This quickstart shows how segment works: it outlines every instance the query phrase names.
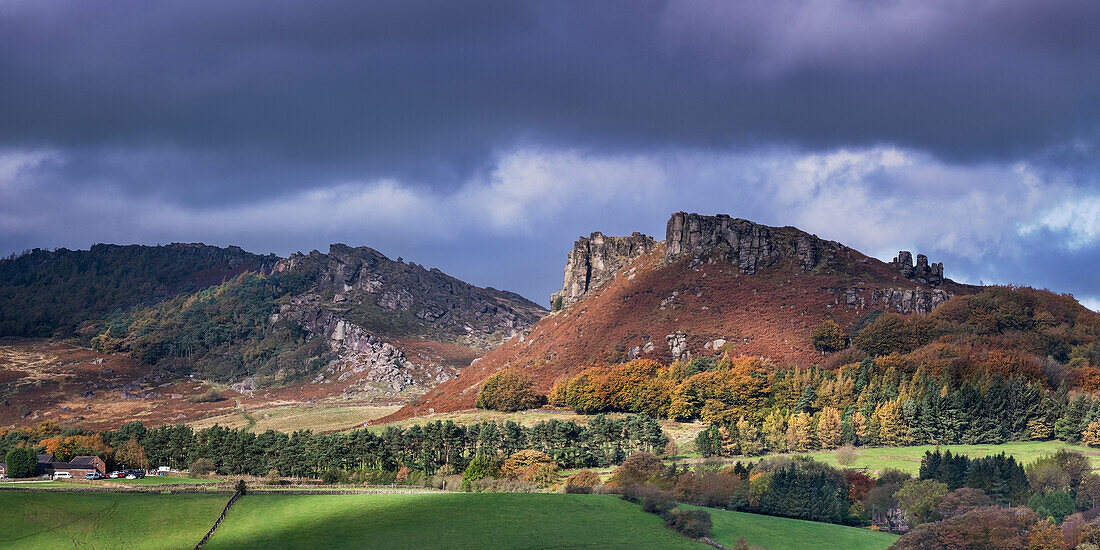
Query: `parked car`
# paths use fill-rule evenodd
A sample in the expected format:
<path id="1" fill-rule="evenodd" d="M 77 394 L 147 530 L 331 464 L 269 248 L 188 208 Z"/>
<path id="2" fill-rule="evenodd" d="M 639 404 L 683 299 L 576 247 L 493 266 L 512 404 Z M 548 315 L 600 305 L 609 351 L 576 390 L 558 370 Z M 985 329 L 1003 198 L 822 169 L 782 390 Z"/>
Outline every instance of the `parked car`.
<path id="1" fill-rule="evenodd" d="M 57 472 L 53 474 L 53 478 L 54 480 L 63 479 L 72 479 L 72 475 L 68 472 Z"/>
<path id="2" fill-rule="evenodd" d="M 119 471 L 113 471 L 109 473 L 107 477 L 112 479 L 123 478 L 125 477 L 125 472 Z"/>
<path id="3" fill-rule="evenodd" d="M 86 474 L 85 479 L 90 480 L 99 480 L 104 479 L 103 475 L 97 472 L 94 472 Z"/>

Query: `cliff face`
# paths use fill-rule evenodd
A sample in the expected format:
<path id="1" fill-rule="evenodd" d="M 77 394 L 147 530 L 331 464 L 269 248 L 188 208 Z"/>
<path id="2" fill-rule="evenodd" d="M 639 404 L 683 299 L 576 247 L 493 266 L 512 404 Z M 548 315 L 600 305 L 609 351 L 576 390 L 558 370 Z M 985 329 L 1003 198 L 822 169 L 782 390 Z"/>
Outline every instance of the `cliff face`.
<path id="1" fill-rule="evenodd" d="M 679 212 L 672 215 L 667 224 L 666 237 L 665 263 L 672 263 L 684 258 L 690 258 L 690 263 L 694 265 L 706 262 L 720 261 L 734 263 L 743 274 L 753 274 L 759 269 L 777 264 L 786 259 L 795 259 L 802 272 L 808 272 L 821 265 L 830 265 L 835 259 L 836 254 L 848 249 L 839 243 L 827 241 L 793 228 L 773 228 L 725 215 L 708 216 Z"/>
<path id="2" fill-rule="evenodd" d="M 657 246 L 653 238 L 637 232 L 627 237 L 606 236 L 599 232 L 593 232 L 590 237 L 580 237 L 569 254 L 564 276 L 563 289 L 551 296 L 552 309 L 556 311 L 572 305 L 591 292 L 601 288 L 615 277 L 618 271 L 640 256 L 653 250 Z"/>

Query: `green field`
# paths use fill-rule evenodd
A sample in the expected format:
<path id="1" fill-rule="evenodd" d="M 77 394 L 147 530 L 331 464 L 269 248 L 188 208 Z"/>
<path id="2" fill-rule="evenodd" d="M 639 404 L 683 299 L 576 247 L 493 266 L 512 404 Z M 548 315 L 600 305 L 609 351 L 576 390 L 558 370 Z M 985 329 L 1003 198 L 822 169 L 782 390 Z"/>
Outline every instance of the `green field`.
<path id="1" fill-rule="evenodd" d="M 939 448 L 944 451 L 949 450 L 957 454 L 965 454 L 973 458 L 998 454 L 1002 452 L 1015 457 L 1018 461 L 1027 464 L 1044 455 L 1051 454 L 1062 448 L 1081 452 L 1088 456 L 1094 468 L 1100 468 L 1100 449 L 1068 444 L 1060 441 L 1028 441 L 983 445 L 944 445 Z M 914 474 L 918 473 L 921 461 L 926 451 L 934 451 L 937 446 L 931 445 L 898 447 L 857 448 L 855 451 L 858 456 L 854 464 L 845 467 L 854 468 L 865 468 L 876 471 L 881 471 L 887 468 L 894 468 Z M 835 451 L 818 451 L 804 454 L 816 460 L 838 467 Z M 756 461 L 763 457 L 749 457 L 748 460 Z"/>
<path id="2" fill-rule="evenodd" d="M 642 512 L 641 508 L 610 495 L 422 493 L 418 494 L 326 495 L 285 495 L 251 494 L 239 499 L 206 548 L 214 549 L 245 548 L 456 548 L 560 548 L 687 549 L 704 550 L 709 547 L 689 540 L 665 527 L 658 517 Z M 228 495 L 54 492 L 50 491 L 0 491 L 0 547 L 7 549 L 98 548 L 189 548 L 199 541 L 219 513 Z M 730 548 L 743 535 L 751 545 L 769 548 L 850 548 L 858 550 L 887 548 L 897 537 L 862 529 L 720 510 L 708 509 L 714 521 L 713 538 Z"/>
<path id="3" fill-rule="evenodd" d="M 858 528 L 793 519 L 699 507 L 687 507 L 709 511 L 713 522 L 711 538 L 731 549 L 742 535 L 751 547 L 760 547 L 775 550 L 831 550 L 835 549 L 856 550 L 875 550 L 888 548 L 899 536 Z"/>
<path id="4" fill-rule="evenodd" d="M 639 506 L 608 495 L 437 493 L 431 494 L 333 495 L 247 495 L 235 505 L 206 548 L 210 550 L 249 548 L 324 548 L 328 550 L 368 548 L 443 548 L 454 549 L 589 548 L 642 550 L 689 548 L 705 550 L 705 545 L 693 542 L 666 528 L 658 517 L 642 512 Z"/>
<path id="5" fill-rule="evenodd" d="M 0 548 L 38 550 L 71 548 L 116 548 L 141 549 L 191 548 L 203 537 L 219 514 L 228 499 L 228 495 L 183 494 L 169 495 L 122 493 L 86 493 L 43 491 L 0 491 Z"/>
<path id="6" fill-rule="evenodd" d="M 200 429 L 216 425 L 232 428 L 245 428 L 258 434 L 269 429 L 290 433 L 300 429 L 310 429 L 316 431 L 340 430 L 361 427 L 364 423 L 387 415 L 401 408 L 396 406 L 376 406 L 358 405 L 336 406 L 311 406 L 294 405 L 256 409 L 202 419 L 189 423 L 193 428 Z"/>

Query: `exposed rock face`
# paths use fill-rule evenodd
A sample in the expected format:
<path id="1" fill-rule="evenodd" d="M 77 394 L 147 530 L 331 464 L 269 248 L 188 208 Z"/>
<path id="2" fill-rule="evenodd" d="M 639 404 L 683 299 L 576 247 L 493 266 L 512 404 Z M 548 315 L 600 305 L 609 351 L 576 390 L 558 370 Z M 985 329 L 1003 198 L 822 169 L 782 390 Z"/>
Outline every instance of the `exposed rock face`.
<path id="1" fill-rule="evenodd" d="M 618 271 L 640 256 L 654 249 L 657 245 L 653 238 L 637 232 L 627 237 L 606 236 L 599 232 L 593 232 L 590 237 L 581 237 L 575 243 L 574 248 L 569 254 L 564 276 L 563 289 L 551 296 L 552 310 L 559 310 L 575 303 L 591 292 L 601 287 L 613 279 Z"/>
<path id="2" fill-rule="evenodd" d="M 944 272 L 942 263 L 937 263 L 929 264 L 927 256 L 919 253 L 916 258 L 916 265 L 914 266 L 911 252 L 907 251 L 900 251 L 891 264 L 904 278 L 917 281 L 934 287 L 939 286 L 944 282 Z"/>
<path id="3" fill-rule="evenodd" d="M 345 380 L 360 373 L 363 381 L 391 394 L 399 392 L 411 386 L 429 384 L 450 378 L 441 366 L 436 366 L 433 373 L 427 374 L 421 369 L 414 369 L 402 351 L 355 324 L 342 318 L 339 314 L 325 307 L 319 296 L 311 294 L 293 300 L 281 306 L 279 314 L 272 317 L 271 322 L 286 321 L 296 322 L 305 331 L 313 337 L 325 338 L 334 357 L 310 382 L 314 384 Z"/>
<path id="4" fill-rule="evenodd" d="M 672 215 L 667 224 L 665 263 L 671 263 L 686 257 L 694 264 L 715 261 L 725 261 L 735 264 L 743 274 L 753 274 L 759 269 L 775 264 L 785 259 L 794 259 L 802 272 L 808 272 L 820 265 L 828 265 L 844 246 L 832 241 L 827 241 L 793 228 L 773 228 L 725 215 L 708 216 L 679 212 Z"/>
<path id="5" fill-rule="evenodd" d="M 297 253 L 275 264 L 275 271 L 300 273 L 313 283 L 312 292 L 325 298 L 347 320 L 367 330 L 390 336 L 414 336 L 451 342 L 475 348 L 488 349 L 528 327 L 544 315 L 545 310 L 515 293 L 470 285 L 435 268 L 429 270 L 417 264 L 391 260 L 373 249 L 334 244 L 327 255 L 314 250 L 308 255 Z"/>
<path id="6" fill-rule="evenodd" d="M 940 289 L 934 289 L 930 291 L 889 288 L 875 290 L 871 297 L 871 306 L 886 310 L 891 309 L 902 314 L 916 313 L 925 314 L 929 313 L 950 298 L 950 294 Z"/>
<path id="7" fill-rule="evenodd" d="M 666 339 L 668 343 L 670 354 L 673 360 L 686 361 L 690 360 L 691 355 L 688 349 L 685 333 L 678 331 L 676 333 L 667 335 Z"/>
<path id="8" fill-rule="evenodd" d="M 894 288 L 880 288 L 872 290 L 868 297 L 866 288 L 847 288 L 845 289 L 833 289 L 839 296 L 837 302 L 850 307 L 880 309 L 901 314 L 909 314 L 914 313 L 927 314 L 949 299 L 952 295 L 943 289 L 921 290 Z"/>

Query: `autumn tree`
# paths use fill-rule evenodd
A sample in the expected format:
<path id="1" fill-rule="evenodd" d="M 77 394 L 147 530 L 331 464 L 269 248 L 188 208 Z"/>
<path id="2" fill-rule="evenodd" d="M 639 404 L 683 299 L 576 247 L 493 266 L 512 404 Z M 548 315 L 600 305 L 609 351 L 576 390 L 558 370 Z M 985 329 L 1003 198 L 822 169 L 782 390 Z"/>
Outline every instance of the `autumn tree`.
<path id="1" fill-rule="evenodd" d="M 534 390 L 534 382 L 528 375 L 514 370 L 505 370 L 494 374 L 485 380 L 478 394 L 475 405 L 479 408 L 511 412 L 539 407 L 546 403 L 546 398 Z"/>
<path id="2" fill-rule="evenodd" d="M 135 468 L 148 469 L 148 464 L 145 448 L 140 444 L 136 438 L 132 438 L 117 449 L 115 455 L 116 461 L 130 468 Z"/>
<path id="3" fill-rule="evenodd" d="M 814 448 L 814 441 L 812 429 L 812 416 L 808 413 L 803 412 L 792 415 L 787 428 L 787 445 L 789 450 L 793 452 L 801 452 L 810 450 Z"/>
<path id="4" fill-rule="evenodd" d="M 817 440 L 822 448 L 830 449 L 838 446 L 841 442 L 842 431 L 841 430 L 841 418 L 840 413 L 837 409 L 830 407 L 825 407 L 818 413 L 817 432 Z"/>
<path id="5" fill-rule="evenodd" d="M 812 332 L 809 339 L 816 349 L 824 353 L 838 351 L 847 347 L 847 337 L 839 325 L 830 318 L 821 322 Z"/>

